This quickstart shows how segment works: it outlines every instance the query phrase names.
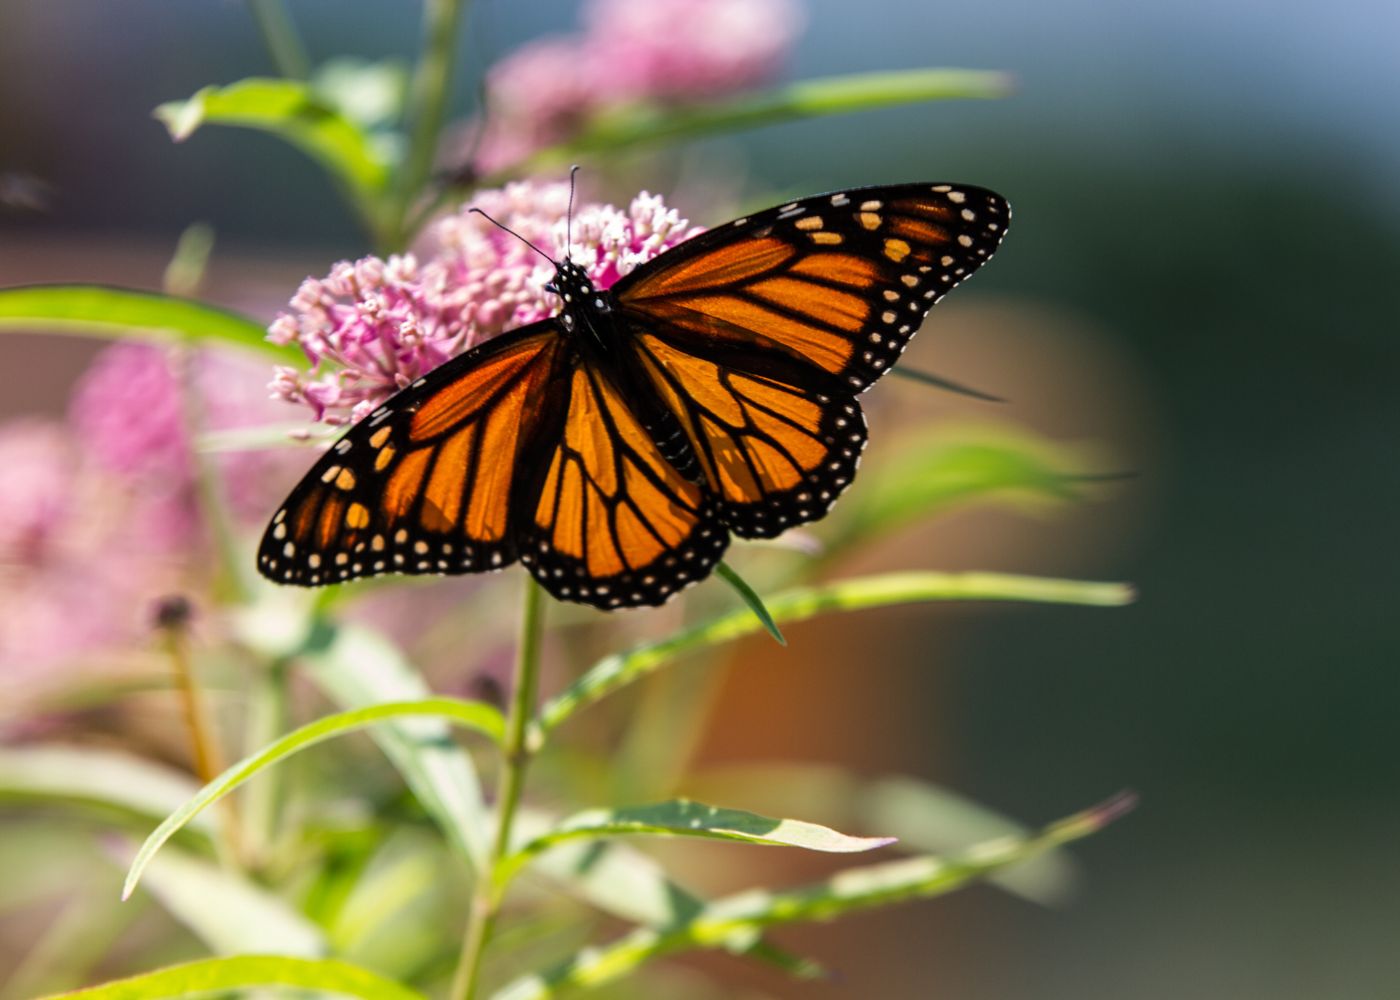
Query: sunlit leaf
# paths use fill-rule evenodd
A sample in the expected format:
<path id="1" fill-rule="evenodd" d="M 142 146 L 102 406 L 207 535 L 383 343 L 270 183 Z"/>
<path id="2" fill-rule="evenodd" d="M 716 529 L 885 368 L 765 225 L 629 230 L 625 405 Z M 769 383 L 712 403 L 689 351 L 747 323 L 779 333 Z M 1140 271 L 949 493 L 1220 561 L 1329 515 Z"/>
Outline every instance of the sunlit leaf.
<path id="1" fill-rule="evenodd" d="M 851 579 L 819 586 L 794 588 L 769 597 L 765 604 L 777 623 L 800 621 L 825 612 L 934 601 L 993 601 L 1036 602 L 1111 607 L 1130 603 L 1134 595 L 1132 588 L 1122 583 L 1102 583 L 991 573 L 906 572 Z M 750 634 L 763 627 L 746 608 L 726 614 L 685 629 L 668 638 L 604 658 L 539 710 L 536 742 L 580 708 L 675 660 L 680 654 Z"/>
<path id="2" fill-rule="evenodd" d="M 400 118 L 408 85 L 408 71 L 402 63 L 394 60 L 374 61 L 342 56 L 328 60 L 317 68 L 311 80 L 314 91 L 346 118 L 368 129 L 392 124 Z"/>
<path id="3" fill-rule="evenodd" d="M 1048 849 L 1095 833 L 1132 806 L 1132 796 L 1119 796 L 1099 806 L 1050 825 L 1032 838 L 1002 838 L 946 858 L 926 856 L 849 869 L 825 881 L 792 890 L 751 890 L 709 903 L 700 914 L 678 927 L 637 929 L 609 946 L 584 950 L 568 962 L 544 974 L 523 977 L 494 994 L 493 1000 L 544 1000 L 571 990 L 596 987 L 628 975 L 648 960 L 682 951 L 728 947 L 774 925 L 798 922 L 825 921 L 868 908 L 945 894 Z"/>
<path id="4" fill-rule="evenodd" d="M 592 152 L 616 153 L 631 148 L 657 145 L 799 119 L 845 113 L 903 104 L 952 99 L 984 99 L 1004 96 L 1010 91 L 1010 78 L 1004 73 L 974 70 L 933 68 L 843 75 L 800 81 L 766 91 L 682 107 L 642 104 L 613 108 L 590 121 L 581 133 L 568 142 L 539 153 L 511 170 L 512 174 L 553 167 Z"/>
<path id="5" fill-rule="evenodd" d="M 377 233 L 380 222 L 382 199 L 390 178 L 390 165 L 370 135 L 306 82 L 292 79 L 249 78 L 224 87 L 205 87 L 187 100 L 168 102 L 157 107 L 153 114 L 164 124 L 176 142 L 184 141 L 205 124 L 243 127 L 270 133 L 297 147 L 321 165 L 340 185 L 356 208 Z"/>
<path id="6" fill-rule="evenodd" d="M 149 292 L 98 285 L 57 284 L 20 286 L 0 290 L 0 332 L 25 332 L 48 331 L 106 338 L 198 343 L 252 350 L 289 362 L 305 361 L 300 351 L 268 342 L 264 323 L 202 302 Z"/>
<path id="7" fill-rule="evenodd" d="M 530 871 L 546 875 L 575 896 L 609 914 L 637 924 L 658 927 L 680 924 L 702 911 L 705 902 L 669 877 L 655 859 L 622 842 L 566 841 L 534 859 Z M 800 978 L 815 978 L 824 972 L 814 961 L 792 954 L 762 939 L 734 948 L 735 953 L 775 967 Z M 520 811 L 517 821 L 517 842 L 524 843 L 544 834 L 553 823 L 548 817 L 528 809 Z"/>
<path id="8" fill-rule="evenodd" d="M 277 896 L 234 871 L 173 851 L 168 851 L 152 861 L 145 871 L 144 888 L 212 951 L 219 954 L 274 954 L 308 958 L 323 957 L 329 950 L 321 930 Z"/>
<path id="9" fill-rule="evenodd" d="M 1080 498 L 1085 478 L 1078 472 L 1090 461 L 1076 449 L 1006 427 L 950 430 L 900 443 L 899 461 L 883 463 L 862 483 L 862 490 L 835 514 L 826 537 L 830 550 L 854 541 L 891 533 L 909 523 L 973 503 L 997 503 L 1022 506 L 1063 502 Z"/>
<path id="10" fill-rule="evenodd" d="M 215 991 L 283 987 L 378 1000 L 425 1000 L 423 995 L 367 970 L 339 960 L 264 956 L 238 956 L 192 962 L 61 995 L 68 1000 L 152 1000 L 186 996 Z"/>
<path id="11" fill-rule="evenodd" d="M 325 587 L 314 595 L 268 585 L 259 591 L 259 600 L 237 617 L 239 640 L 269 660 L 294 659 L 310 679 L 335 703 L 348 710 L 383 703 L 420 700 L 432 695 L 425 680 L 390 639 L 367 626 L 342 624 L 316 611 L 335 599 L 337 587 Z M 440 720 L 420 718 L 375 728 L 370 734 L 408 784 L 421 805 L 475 870 L 485 863 L 489 835 L 488 815 L 472 758 L 449 738 L 448 726 Z"/>
<path id="12" fill-rule="evenodd" d="M 869 776 L 831 765 L 788 761 L 768 763 L 745 763 L 704 770 L 684 782 L 687 792 L 700 796 L 721 794 L 738 805 L 753 805 L 805 816 L 844 828 L 875 830 L 898 837 L 900 852 L 945 853 L 969 844 L 1004 836 L 1027 836 L 1027 827 L 949 789 L 907 776 Z M 1075 883 L 1075 869 L 1066 851 L 1052 849 L 987 877 L 989 883 L 1046 906 L 1064 903 Z"/>
<path id="13" fill-rule="evenodd" d="M 820 825 L 797 820 L 772 818 L 745 811 L 721 808 L 687 800 L 673 800 L 650 805 L 585 811 L 565 819 L 547 832 L 532 839 L 503 861 L 498 871 L 499 880 L 505 881 L 533 857 L 560 843 L 570 840 L 607 838 L 623 835 L 647 835 L 717 839 L 767 845 L 799 847 L 820 852 L 845 853 L 865 851 L 885 846 L 893 842 L 893 837 L 853 837 Z"/>
<path id="14" fill-rule="evenodd" d="M 441 828 L 450 842 L 477 871 L 484 865 L 488 847 L 489 815 L 472 758 L 451 740 L 445 720 L 424 717 L 374 728 L 372 736 L 405 780 L 422 806 Z M 335 702 L 350 709 L 392 701 L 409 701 L 427 699 L 431 692 L 425 680 L 389 639 L 366 626 L 342 624 L 320 619 L 298 659 L 311 679 Z M 503 726 L 498 710 L 481 704 L 495 713 L 491 726 Z"/>
<path id="15" fill-rule="evenodd" d="M 333 737 L 355 731 L 385 720 L 417 716 L 430 716 L 472 729 L 499 742 L 504 733 L 504 723 L 498 709 L 485 703 L 441 697 L 408 702 L 378 704 L 325 717 L 302 727 L 231 766 L 170 815 L 145 841 L 132 864 L 125 883 L 123 897 L 128 897 L 137 885 L 143 871 L 163 844 L 192 818 L 264 769 L 294 754 Z"/>
<path id="16" fill-rule="evenodd" d="M 163 765 L 109 749 L 62 746 L 24 745 L 0 748 L 0 801 L 18 800 L 101 808 L 144 820 L 166 816 L 197 792 L 199 785 L 185 774 Z M 211 827 L 202 816 L 194 821 L 195 827 L 206 834 Z"/>

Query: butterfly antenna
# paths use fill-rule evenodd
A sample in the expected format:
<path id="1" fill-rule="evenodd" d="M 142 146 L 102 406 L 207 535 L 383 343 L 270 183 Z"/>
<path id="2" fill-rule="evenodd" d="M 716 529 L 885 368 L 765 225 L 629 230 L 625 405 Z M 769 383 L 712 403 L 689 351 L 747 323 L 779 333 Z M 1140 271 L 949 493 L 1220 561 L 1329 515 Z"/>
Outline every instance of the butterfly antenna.
<path id="1" fill-rule="evenodd" d="M 572 212 L 574 201 L 576 176 L 581 167 L 575 164 L 570 169 L 570 189 L 568 207 L 566 218 L 566 246 L 565 255 L 568 260 L 572 245 Z"/>
<path id="2" fill-rule="evenodd" d="M 495 219 L 479 208 L 471 207 L 468 212 L 479 214 L 499 228 L 520 240 L 551 263 L 558 269 L 558 262 L 530 241 Z"/>

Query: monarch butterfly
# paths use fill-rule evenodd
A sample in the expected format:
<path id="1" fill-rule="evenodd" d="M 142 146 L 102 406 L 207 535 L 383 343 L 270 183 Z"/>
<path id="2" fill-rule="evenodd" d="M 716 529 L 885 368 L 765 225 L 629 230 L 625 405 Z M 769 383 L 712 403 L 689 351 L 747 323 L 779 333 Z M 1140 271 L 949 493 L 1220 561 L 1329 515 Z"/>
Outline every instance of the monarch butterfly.
<path id="1" fill-rule="evenodd" d="M 548 289 L 562 299 L 560 313 L 492 339 L 454 358 L 395 395 L 342 436 L 309 472 L 272 519 L 258 550 L 259 571 L 274 581 L 313 586 L 384 573 L 466 573 L 500 569 L 519 560 L 552 596 L 605 609 L 657 604 L 710 573 L 731 537 L 764 538 L 822 517 L 855 475 L 867 430 L 857 397 L 893 365 L 933 304 L 991 257 L 1007 230 L 1010 206 L 997 194 L 971 185 L 923 183 L 852 190 L 795 201 L 705 232 L 637 267 L 608 290 L 596 289 L 582 268 L 565 258 Z"/>

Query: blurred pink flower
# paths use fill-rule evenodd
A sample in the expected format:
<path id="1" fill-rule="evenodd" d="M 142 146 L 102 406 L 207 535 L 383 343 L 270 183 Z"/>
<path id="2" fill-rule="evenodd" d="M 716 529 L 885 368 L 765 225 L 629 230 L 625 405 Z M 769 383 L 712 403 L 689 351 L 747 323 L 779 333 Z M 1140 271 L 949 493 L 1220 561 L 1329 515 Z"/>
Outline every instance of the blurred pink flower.
<path id="1" fill-rule="evenodd" d="M 212 350 L 177 352 L 139 343 L 118 343 L 100 353 L 75 387 L 69 410 L 70 422 L 91 459 L 107 472 L 140 480 L 144 491 L 165 501 L 172 511 L 165 532 L 182 541 L 194 534 L 198 518 L 193 496 L 193 442 L 188 428 L 193 419 L 206 431 L 222 431 L 273 423 L 282 416 L 281 409 L 267 399 L 264 365 L 252 358 Z M 264 518 L 305 458 L 263 450 L 221 452 L 215 463 L 235 515 Z"/>
<path id="2" fill-rule="evenodd" d="M 148 626 L 150 601 L 180 586 L 181 558 L 166 527 L 173 511 L 166 499 L 143 490 L 87 460 L 74 439 L 58 424 L 29 420 L 0 425 L 0 465 L 7 473 L 0 481 L 0 658 L 0 684 L 8 693 L 50 679 L 53 667 L 90 652 L 136 640 Z"/>
<path id="3" fill-rule="evenodd" d="M 803 24 L 803 10 L 792 0 L 588 0 L 582 12 L 585 31 L 574 35 L 548 37 L 531 42 L 498 62 L 487 75 L 487 115 L 483 134 L 475 136 L 472 166 L 480 175 L 506 169 L 541 148 L 566 139 L 593 115 L 613 104 L 648 101 L 675 104 L 720 97 L 774 78 Z"/>
<path id="4" fill-rule="evenodd" d="M 268 334 L 276 343 L 298 343 L 312 362 L 311 371 L 280 367 L 270 389 L 276 396 L 310 406 L 316 418 L 334 424 L 359 419 L 392 394 L 453 356 L 504 331 L 556 313 L 558 301 L 543 288 L 554 275 L 553 266 L 519 240 L 465 209 L 439 222 L 433 234 L 436 246 L 422 265 L 413 255 L 337 263 L 326 279 L 306 279 L 291 303 L 292 311 L 278 316 Z M 642 262 L 701 230 L 693 228 L 659 197 L 642 192 L 625 209 L 595 204 L 575 205 L 570 256 L 587 270 L 598 287 L 605 289 Z M 471 203 L 545 250 L 564 253 L 569 187 L 564 183 L 541 184 L 522 182 L 478 193 Z"/>
<path id="5" fill-rule="evenodd" d="M 584 9 L 588 45 L 605 54 L 606 75 L 598 81 L 610 99 L 681 101 L 707 98 L 748 88 L 773 77 L 803 25 L 802 11 L 792 0 L 593 0 Z"/>

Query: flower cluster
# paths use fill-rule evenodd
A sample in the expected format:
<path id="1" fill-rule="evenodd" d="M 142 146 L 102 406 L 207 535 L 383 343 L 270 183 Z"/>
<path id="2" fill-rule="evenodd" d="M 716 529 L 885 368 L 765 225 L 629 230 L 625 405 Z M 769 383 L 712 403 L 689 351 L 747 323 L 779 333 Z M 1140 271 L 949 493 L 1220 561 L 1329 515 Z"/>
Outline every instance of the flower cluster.
<path id="1" fill-rule="evenodd" d="M 519 49 L 492 68 L 487 79 L 488 112 L 472 163 L 479 173 L 490 173 L 513 165 L 537 149 L 565 139 L 601 109 L 618 104 L 643 101 L 677 103 L 717 97 L 759 84 L 774 75 L 802 25 L 801 10 L 790 0 L 591 0 L 583 6 L 584 32 L 539 39 Z"/>
<path id="2" fill-rule="evenodd" d="M 63 678 L 53 669 L 92 653 L 137 643 L 149 627 L 152 603 L 164 594 L 200 589 L 208 580 L 208 542 L 196 494 L 191 423 L 212 431 L 272 422 L 280 407 L 265 398 L 265 367 L 252 359 L 211 352 L 170 352 L 142 343 L 118 343 L 101 352 L 75 386 L 66 422 L 18 420 L 0 426 L 0 550 L 0 678 L 8 689 Z M 215 467 L 232 511 L 250 521 L 263 519 L 306 460 L 289 448 L 270 452 L 243 451 L 221 454 Z"/>
<path id="3" fill-rule="evenodd" d="M 193 424 L 207 431 L 226 431 L 269 424 L 280 416 L 280 408 L 266 399 L 264 366 L 252 357 L 209 351 L 173 354 L 148 344 L 119 343 L 100 353 L 75 387 L 69 408 L 69 422 L 97 466 L 117 476 L 142 480 L 145 491 L 166 497 L 174 508 L 188 511 L 184 518 L 173 518 L 168 529 L 176 532 L 193 527 L 194 443 L 189 429 Z M 214 463 L 234 513 L 251 519 L 262 518 L 305 458 L 286 452 L 243 450 L 220 454 Z"/>
<path id="4" fill-rule="evenodd" d="M 181 515 L 165 498 L 138 489 L 90 461 L 69 429 L 55 422 L 22 419 L 0 426 L 0 462 L 7 471 L 0 483 L 0 606 L 0 679 L 9 696 L 48 677 L 51 668 L 97 649 L 132 640 L 140 633 L 148 601 L 177 586 L 179 576 L 170 524 Z"/>
<path id="5" fill-rule="evenodd" d="M 520 240 L 466 209 L 437 223 L 425 260 L 409 255 L 337 263 L 326 278 L 305 280 L 285 312 L 270 325 L 269 338 L 280 344 L 299 344 L 312 364 L 309 371 L 285 366 L 278 369 L 271 387 L 274 396 L 310 406 L 316 419 L 336 424 L 360 419 L 393 393 L 459 353 L 502 332 L 556 313 L 558 301 L 543 288 L 554 277 L 553 265 Z M 575 206 L 568 256 L 586 269 L 597 287 L 607 288 L 633 268 L 698 231 L 659 198 L 643 192 L 625 208 L 595 204 Z M 500 190 L 481 191 L 471 203 L 542 249 L 565 252 L 569 185 L 519 182 Z"/>

